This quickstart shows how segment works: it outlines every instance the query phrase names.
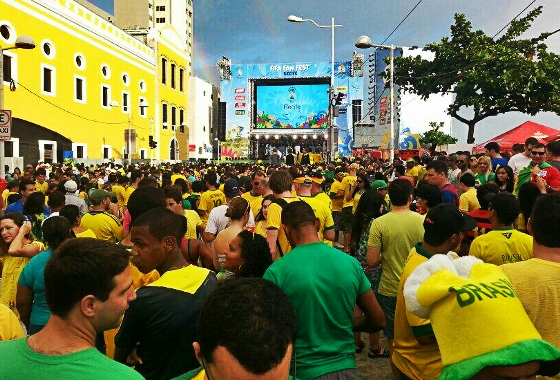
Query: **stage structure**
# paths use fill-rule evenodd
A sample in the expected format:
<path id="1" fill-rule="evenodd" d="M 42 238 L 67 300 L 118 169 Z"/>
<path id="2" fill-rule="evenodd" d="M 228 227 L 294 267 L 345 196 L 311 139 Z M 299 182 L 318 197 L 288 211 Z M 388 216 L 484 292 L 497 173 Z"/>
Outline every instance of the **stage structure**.
<path id="1" fill-rule="evenodd" d="M 363 78 L 352 69 L 350 61 L 342 62 L 335 62 L 334 88 L 330 90 L 331 62 L 243 64 L 233 64 L 224 56 L 217 65 L 220 72 L 222 100 L 226 102 L 226 129 L 225 140 L 221 144 L 221 157 L 259 159 L 266 160 L 274 147 L 284 156 L 290 147 L 297 153 L 304 147 L 309 151 L 326 157 L 330 153 L 328 149 L 329 133 L 332 131 L 338 154 L 350 155 L 353 142 L 353 124 L 360 115 L 363 95 Z M 333 128 L 329 128 L 329 111 L 333 110 Z"/>

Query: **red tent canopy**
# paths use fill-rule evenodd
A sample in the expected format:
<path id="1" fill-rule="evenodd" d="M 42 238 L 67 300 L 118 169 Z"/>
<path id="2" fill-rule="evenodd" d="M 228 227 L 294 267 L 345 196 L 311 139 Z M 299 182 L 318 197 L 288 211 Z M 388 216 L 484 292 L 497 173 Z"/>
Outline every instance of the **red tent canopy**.
<path id="1" fill-rule="evenodd" d="M 545 143 L 560 137 L 560 130 L 555 129 L 550 127 L 529 121 L 526 122 L 504 133 L 478 145 L 473 148 L 473 153 L 483 153 L 485 150 L 484 146 L 490 142 L 497 142 L 500 146 L 500 151 L 511 151 L 514 144 L 519 143 L 524 143 L 527 138 L 532 137 L 537 138 L 540 142 Z"/>

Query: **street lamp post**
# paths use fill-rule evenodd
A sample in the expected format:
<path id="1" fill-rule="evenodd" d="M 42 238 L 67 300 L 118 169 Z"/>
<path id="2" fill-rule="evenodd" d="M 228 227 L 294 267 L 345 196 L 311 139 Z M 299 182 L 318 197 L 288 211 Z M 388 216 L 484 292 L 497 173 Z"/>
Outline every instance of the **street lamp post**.
<path id="1" fill-rule="evenodd" d="M 34 49 L 36 45 L 34 41 L 31 37 L 25 36 L 19 36 L 16 40 L 14 45 L 9 47 L 5 48 L 0 47 L 0 110 L 4 110 L 4 76 L 3 65 L 4 51 L 8 50 L 19 49 Z M 4 178 L 5 174 L 4 161 L 4 141 L 0 141 L 0 177 Z"/>
<path id="2" fill-rule="evenodd" d="M 390 154 L 390 159 L 392 163 L 393 161 L 395 152 L 394 141 L 395 140 L 394 133 L 395 133 L 394 128 L 394 55 L 395 45 L 381 45 L 372 43 L 370 37 L 366 36 L 361 36 L 355 41 L 355 46 L 360 49 L 375 48 L 390 49 L 390 96 L 391 100 L 390 105 L 390 112 L 391 116 L 390 121 L 390 142 L 389 146 Z"/>
<path id="3" fill-rule="evenodd" d="M 329 101 L 329 121 L 328 130 L 329 140 L 328 147 L 331 153 L 331 158 L 334 157 L 335 149 L 337 149 L 337 145 L 334 141 L 333 120 L 333 107 L 332 102 L 334 91 L 334 87 L 335 43 L 335 27 L 344 27 L 344 25 L 336 24 L 333 16 L 331 19 L 331 25 L 319 25 L 315 20 L 311 19 L 305 19 L 299 16 L 291 15 L 286 19 L 290 22 L 310 22 L 314 25 L 319 28 L 331 28 L 331 74 L 330 78 Z"/>

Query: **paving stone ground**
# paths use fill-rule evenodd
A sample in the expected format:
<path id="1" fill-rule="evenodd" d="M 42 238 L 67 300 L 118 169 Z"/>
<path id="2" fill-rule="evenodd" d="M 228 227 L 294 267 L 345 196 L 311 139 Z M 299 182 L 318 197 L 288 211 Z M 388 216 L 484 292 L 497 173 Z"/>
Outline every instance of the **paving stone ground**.
<path id="1" fill-rule="evenodd" d="M 369 344 L 369 334 L 362 333 L 362 338 L 365 343 L 365 349 L 360 353 L 356 354 L 356 358 L 357 374 L 358 380 L 393 380 L 391 369 L 390 360 L 389 358 L 376 358 L 372 359 L 367 356 Z M 387 343 L 386 338 L 382 337 L 380 339 L 380 345 L 387 347 Z M 341 246 L 343 243 L 342 233 L 341 232 L 338 242 Z"/>
<path id="2" fill-rule="evenodd" d="M 361 353 L 357 353 L 356 356 L 357 374 L 358 380 L 393 380 L 389 358 L 376 358 L 372 359 L 367 356 L 369 344 L 368 334 L 363 334 L 363 339 L 366 344 L 364 349 Z M 386 338 L 381 337 L 380 340 L 380 344 L 387 348 Z"/>

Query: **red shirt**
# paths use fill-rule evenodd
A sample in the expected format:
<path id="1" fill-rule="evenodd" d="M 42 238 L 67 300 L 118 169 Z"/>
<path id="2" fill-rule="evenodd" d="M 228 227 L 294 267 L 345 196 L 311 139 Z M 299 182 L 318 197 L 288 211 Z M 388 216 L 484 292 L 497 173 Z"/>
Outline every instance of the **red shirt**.
<path id="1" fill-rule="evenodd" d="M 560 189 L 560 171 L 554 167 L 550 166 L 540 170 L 539 174 L 545 181 L 547 185 L 555 189 Z M 532 176 L 531 182 L 536 183 L 536 176 Z"/>

